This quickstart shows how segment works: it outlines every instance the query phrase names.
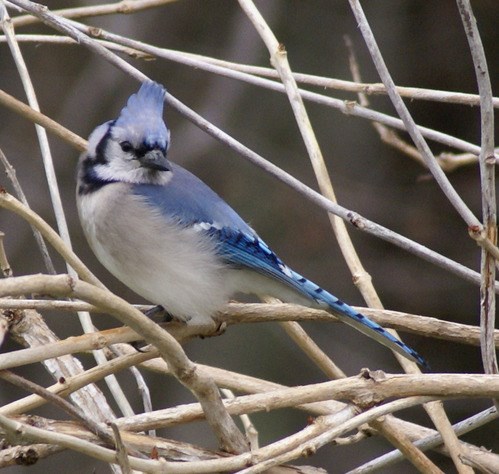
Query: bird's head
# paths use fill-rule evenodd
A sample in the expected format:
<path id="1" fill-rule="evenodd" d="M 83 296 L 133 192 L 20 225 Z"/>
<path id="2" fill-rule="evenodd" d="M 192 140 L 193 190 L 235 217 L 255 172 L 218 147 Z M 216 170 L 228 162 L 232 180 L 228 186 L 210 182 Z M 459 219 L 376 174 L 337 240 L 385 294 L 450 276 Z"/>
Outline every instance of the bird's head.
<path id="1" fill-rule="evenodd" d="M 90 136 L 88 142 L 88 149 L 80 159 L 80 166 L 79 177 L 94 182 L 119 182 L 165 184 L 170 177 L 171 165 L 167 158 L 167 152 L 170 141 L 170 133 L 162 117 L 165 89 L 160 85 L 151 81 L 142 84 L 138 92 L 130 96 L 127 103 L 116 120 L 106 122 L 95 129 Z"/>

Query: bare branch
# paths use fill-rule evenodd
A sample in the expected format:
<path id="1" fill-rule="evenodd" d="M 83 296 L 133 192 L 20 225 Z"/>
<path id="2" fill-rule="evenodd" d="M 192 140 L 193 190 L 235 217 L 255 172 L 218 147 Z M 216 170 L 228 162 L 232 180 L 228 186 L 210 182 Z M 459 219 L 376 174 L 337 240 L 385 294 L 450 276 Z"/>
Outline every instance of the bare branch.
<path id="1" fill-rule="evenodd" d="M 79 298 L 99 306 L 141 335 L 147 342 L 156 346 L 178 380 L 195 394 L 206 413 L 207 418 L 223 448 L 228 451 L 235 452 L 241 452 L 248 448 L 242 435 L 224 408 L 217 388 L 211 379 L 196 373 L 195 365 L 189 360 L 178 342 L 171 336 L 143 314 L 121 299 L 106 290 L 95 287 L 83 281 L 75 281 L 67 275 L 50 276 L 38 275 L 34 276 L 12 278 L 0 282 L 0 295 L 4 296 L 8 295 L 13 296 L 25 293 L 40 293 Z"/>
<path id="2" fill-rule="evenodd" d="M 481 127 L 481 152 L 479 156 L 481 175 L 482 209 L 484 224 L 484 232 L 486 236 L 494 245 L 497 241 L 497 218 L 495 178 L 494 139 L 494 110 L 492 100 L 492 88 L 484 50 L 471 5 L 469 0 L 456 0 L 471 51 L 480 97 Z M 481 271 L 482 275 L 481 292 L 481 319 L 482 335 L 481 344 L 483 364 L 486 373 L 499 373 L 497 358 L 494 343 L 494 336 L 496 304 L 495 293 L 493 289 L 496 272 L 495 252 L 489 253 L 488 249 L 483 249 L 482 254 L 482 260 Z"/>

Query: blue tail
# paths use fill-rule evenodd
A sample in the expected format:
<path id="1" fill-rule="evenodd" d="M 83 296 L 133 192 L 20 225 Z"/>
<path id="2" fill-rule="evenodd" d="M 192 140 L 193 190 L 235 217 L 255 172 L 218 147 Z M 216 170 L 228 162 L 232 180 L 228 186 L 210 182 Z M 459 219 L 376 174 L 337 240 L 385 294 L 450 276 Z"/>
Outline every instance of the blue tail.
<path id="1" fill-rule="evenodd" d="M 343 322 L 353 327 L 369 337 L 422 366 L 429 370 L 429 366 L 423 357 L 414 350 L 405 344 L 379 325 L 354 309 L 350 306 L 309 280 L 290 269 L 291 285 L 303 294 L 316 301 L 318 305 L 337 316 Z"/>
<path id="2" fill-rule="evenodd" d="M 334 314 L 343 322 L 351 326 L 385 346 L 428 369 L 429 367 L 425 360 L 415 351 L 377 324 L 328 292 L 291 269 L 281 261 L 274 252 L 249 228 L 245 231 L 227 227 L 220 228 L 216 227 L 209 227 L 206 231 L 211 235 L 216 236 L 219 243 L 219 253 L 228 263 L 242 267 L 246 267 L 279 281 L 292 288 L 300 294 L 316 302 L 318 306 Z"/>

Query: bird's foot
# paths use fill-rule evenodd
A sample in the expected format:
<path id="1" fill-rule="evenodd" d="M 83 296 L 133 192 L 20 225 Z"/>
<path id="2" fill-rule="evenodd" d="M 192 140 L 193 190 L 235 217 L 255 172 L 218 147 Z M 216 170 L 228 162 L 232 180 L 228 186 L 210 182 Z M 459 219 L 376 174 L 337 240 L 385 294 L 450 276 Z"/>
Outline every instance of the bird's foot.
<path id="1" fill-rule="evenodd" d="M 227 327 L 227 323 L 223 321 L 216 326 L 214 331 L 211 333 L 198 336 L 202 339 L 209 337 L 216 337 L 222 335 L 226 331 Z"/>
<path id="2" fill-rule="evenodd" d="M 174 316 L 170 313 L 161 305 L 157 305 L 144 312 L 146 316 L 155 322 L 159 324 L 161 323 L 165 323 L 173 321 L 181 322 L 182 320 Z"/>

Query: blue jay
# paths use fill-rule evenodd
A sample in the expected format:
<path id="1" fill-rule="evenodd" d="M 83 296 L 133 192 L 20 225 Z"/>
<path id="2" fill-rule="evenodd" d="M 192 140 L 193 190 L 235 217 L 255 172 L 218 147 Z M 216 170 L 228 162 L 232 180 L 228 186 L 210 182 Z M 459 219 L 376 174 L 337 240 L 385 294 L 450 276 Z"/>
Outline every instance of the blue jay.
<path id="1" fill-rule="evenodd" d="M 165 91 L 159 84 L 148 80 L 130 98 L 117 119 L 98 126 L 89 136 L 87 152 L 81 155 L 78 166 L 77 203 L 80 220 L 88 242 L 99 260 L 113 275 L 138 294 L 163 308 L 177 319 L 194 324 L 210 322 L 213 314 L 237 292 L 273 296 L 284 301 L 325 309 L 356 329 L 409 359 L 426 366 L 424 359 L 409 347 L 375 323 L 320 287 L 289 268 L 236 212 L 210 188 L 191 173 L 166 159 L 171 136 L 162 117 Z"/>

